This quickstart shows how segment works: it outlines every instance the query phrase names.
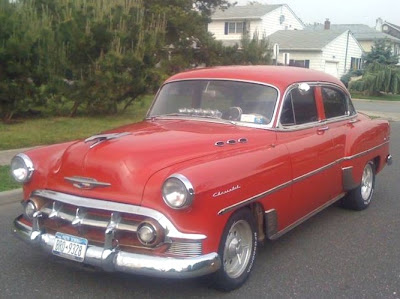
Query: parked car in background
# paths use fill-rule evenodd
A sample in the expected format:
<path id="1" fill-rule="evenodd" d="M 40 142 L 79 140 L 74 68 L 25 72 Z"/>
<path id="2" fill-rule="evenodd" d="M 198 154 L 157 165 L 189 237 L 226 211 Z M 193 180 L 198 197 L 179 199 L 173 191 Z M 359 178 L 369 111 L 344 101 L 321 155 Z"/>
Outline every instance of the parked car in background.
<path id="1" fill-rule="evenodd" d="M 348 92 L 340 81 L 324 73 L 301 68 L 266 66 L 235 66 L 193 70 L 172 76 L 161 87 L 145 119 L 139 123 L 128 125 L 77 141 L 37 148 L 15 156 L 11 164 L 13 177 L 24 185 L 23 213 L 14 221 L 15 233 L 30 243 L 39 245 L 50 253 L 68 259 L 102 268 L 107 271 L 119 271 L 158 277 L 181 278 L 212 275 L 215 287 L 227 291 L 240 287 L 247 280 L 255 261 L 257 245 L 269 239 L 274 240 L 321 210 L 339 200 L 344 207 L 362 211 L 370 205 L 375 185 L 375 177 L 392 159 L 389 153 L 390 128 L 386 120 L 371 119 L 355 111 Z"/>

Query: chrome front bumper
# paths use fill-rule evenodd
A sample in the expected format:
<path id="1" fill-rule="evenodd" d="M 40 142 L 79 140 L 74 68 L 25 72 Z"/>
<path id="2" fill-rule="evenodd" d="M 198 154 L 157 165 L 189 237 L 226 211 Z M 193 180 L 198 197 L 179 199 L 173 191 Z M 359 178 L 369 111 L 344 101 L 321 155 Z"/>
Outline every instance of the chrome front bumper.
<path id="1" fill-rule="evenodd" d="M 157 277 L 174 278 L 191 278 L 206 275 L 217 271 L 221 266 L 221 260 L 217 253 L 211 253 L 201 256 L 186 258 L 178 258 L 151 256 L 147 255 L 130 253 L 114 249 L 105 249 L 98 246 L 88 245 L 85 257 L 83 263 L 104 269 L 106 271 L 112 272 L 117 271 L 128 273 Z M 51 253 L 55 240 L 55 236 L 47 233 L 40 233 L 34 232 L 32 235 L 32 228 L 22 223 L 18 218 L 14 220 L 14 233 L 23 240 L 31 244 L 35 244 L 41 247 L 46 251 Z"/>

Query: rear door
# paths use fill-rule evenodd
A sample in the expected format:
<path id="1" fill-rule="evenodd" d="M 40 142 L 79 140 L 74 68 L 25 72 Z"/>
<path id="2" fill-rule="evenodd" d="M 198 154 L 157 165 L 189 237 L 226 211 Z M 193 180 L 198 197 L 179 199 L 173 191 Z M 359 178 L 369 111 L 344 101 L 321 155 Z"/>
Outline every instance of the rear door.
<path id="1" fill-rule="evenodd" d="M 339 162 L 345 155 L 346 136 L 348 136 L 350 132 L 355 126 L 357 121 L 356 116 L 356 112 L 347 93 L 343 91 L 340 87 L 332 85 L 322 85 L 318 87 L 324 109 L 325 118 L 323 121 L 329 128 L 333 143 L 334 149 L 334 154 Z M 332 199 L 343 192 L 342 174 L 341 163 L 337 163 L 334 167 L 329 170 L 329 174 L 331 183 L 329 187 Z"/>

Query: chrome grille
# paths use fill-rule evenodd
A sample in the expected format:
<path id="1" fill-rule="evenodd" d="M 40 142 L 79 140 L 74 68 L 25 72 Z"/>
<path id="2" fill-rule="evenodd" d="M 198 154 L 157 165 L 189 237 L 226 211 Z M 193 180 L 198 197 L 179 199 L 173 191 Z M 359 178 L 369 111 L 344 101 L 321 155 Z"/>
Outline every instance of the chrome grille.
<path id="1" fill-rule="evenodd" d="M 126 204 L 122 204 L 75 196 L 47 190 L 38 190 L 33 193 L 30 199 L 40 206 L 39 212 L 37 212 L 33 222 L 33 231 L 39 231 L 44 228 L 49 233 L 61 232 L 82 237 L 89 239 L 89 243 L 100 244 L 106 249 L 110 249 L 120 246 L 132 252 L 140 251 L 153 252 L 158 255 L 164 255 L 182 257 L 194 257 L 202 254 L 202 241 L 206 236 L 195 234 L 185 234 L 181 233 L 163 216 L 158 212 L 141 207 Z M 137 230 L 140 223 L 151 219 L 159 223 L 162 235 L 166 234 L 159 244 L 154 247 L 147 247 L 140 243 L 137 237 Z"/>

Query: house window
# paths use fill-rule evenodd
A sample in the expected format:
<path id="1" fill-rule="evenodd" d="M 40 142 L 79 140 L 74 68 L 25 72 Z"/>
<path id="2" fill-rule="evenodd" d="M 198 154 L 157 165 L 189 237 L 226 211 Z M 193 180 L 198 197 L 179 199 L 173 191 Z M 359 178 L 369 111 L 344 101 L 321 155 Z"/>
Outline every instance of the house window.
<path id="1" fill-rule="evenodd" d="M 244 32 L 245 24 L 245 22 L 226 22 L 225 25 L 225 35 L 230 34 L 240 34 Z"/>
<path id="2" fill-rule="evenodd" d="M 360 58 L 351 57 L 351 70 L 358 70 L 362 68 L 362 59 Z"/>
<path id="3" fill-rule="evenodd" d="M 289 62 L 289 66 L 292 66 L 305 68 L 309 68 L 310 64 L 310 60 L 295 60 L 291 59 Z"/>

